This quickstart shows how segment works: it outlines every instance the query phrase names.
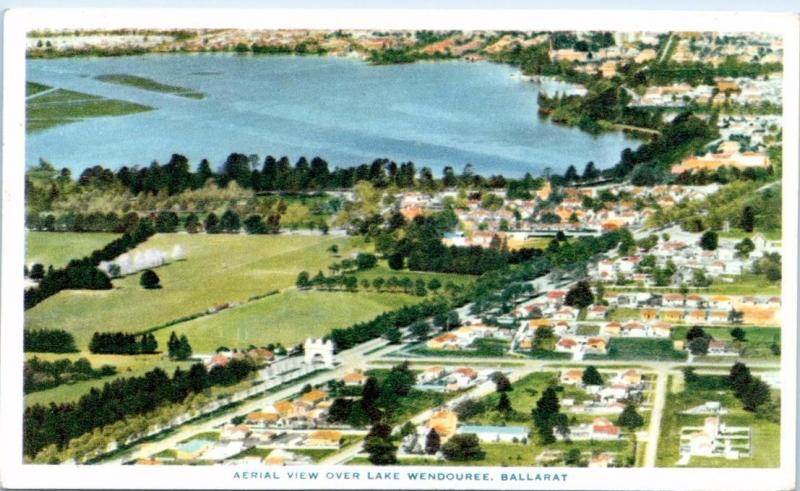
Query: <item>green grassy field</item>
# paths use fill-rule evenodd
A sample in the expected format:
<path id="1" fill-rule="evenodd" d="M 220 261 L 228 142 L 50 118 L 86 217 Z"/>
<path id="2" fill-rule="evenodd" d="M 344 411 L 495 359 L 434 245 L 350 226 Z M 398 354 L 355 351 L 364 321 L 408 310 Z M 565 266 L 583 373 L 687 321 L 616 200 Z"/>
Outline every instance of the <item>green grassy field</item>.
<path id="1" fill-rule="evenodd" d="M 756 418 L 752 413 L 746 412 L 731 391 L 701 390 L 685 386 L 681 392 L 669 393 L 662 422 L 656 466 L 661 467 L 674 467 L 679 458 L 680 431 L 683 426 L 703 426 L 704 415 L 681 415 L 680 412 L 708 401 L 719 401 L 723 407 L 729 410 L 728 414 L 721 416 L 721 421 L 729 426 L 747 426 L 751 428 L 752 434 L 751 448 L 752 456 L 733 460 L 721 458 L 692 458 L 689 467 L 778 467 L 780 463 L 780 425 L 763 419 Z"/>
<path id="2" fill-rule="evenodd" d="M 426 347 L 425 343 L 421 343 L 416 347 L 410 349 L 409 351 L 415 354 L 425 356 L 447 356 L 470 357 L 500 357 L 506 355 L 511 342 L 505 340 L 488 338 L 484 339 L 477 339 L 469 349 L 461 350 L 448 350 L 430 349 Z"/>
<path id="3" fill-rule="evenodd" d="M 726 283 L 719 281 L 715 281 L 710 287 L 701 290 L 702 292 L 710 294 L 739 295 L 780 295 L 781 291 L 781 281 L 770 282 L 764 275 L 757 275 L 750 273 L 746 273 L 735 277 L 735 282 L 731 283 Z"/>
<path id="4" fill-rule="evenodd" d="M 88 359 L 94 368 L 98 368 L 103 365 L 111 365 L 117 368 L 117 375 L 91 380 L 83 381 L 72 384 L 66 384 L 46 390 L 34 392 L 25 396 L 26 405 L 70 402 L 76 400 L 93 388 L 100 388 L 106 383 L 118 378 L 139 376 L 157 367 L 163 369 L 168 375 L 172 375 L 176 367 L 180 366 L 184 368 L 191 366 L 192 362 L 178 362 L 170 361 L 161 355 L 100 355 L 88 353 L 59 354 L 43 353 L 27 353 L 26 359 L 37 357 L 42 360 L 51 361 L 62 359 L 76 360 L 83 357 Z"/>
<path id="5" fill-rule="evenodd" d="M 57 89 L 51 92 L 29 99 L 26 104 L 26 131 L 30 133 L 56 126 L 80 121 L 87 118 L 110 116 L 119 116 L 152 110 L 152 107 L 126 101 L 114 99 L 108 99 L 96 96 L 63 89 Z M 37 86 L 32 90 L 38 90 Z"/>
<path id="6" fill-rule="evenodd" d="M 704 332 L 716 339 L 732 343 L 738 348 L 743 350 L 741 356 L 752 358 L 765 358 L 780 359 L 779 355 L 772 354 L 771 346 L 776 343 L 780 346 L 781 338 L 781 328 L 759 327 L 740 327 L 745 333 L 745 341 L 740 343 L 734 342 L 730 333 L 733 327 L 703 327 Z M 672 334 L 672 339 L 677 340 L 685 340 L 686 333 L 689 328 L 687 325 L 674 328 Z"/>
<path id="7" fill-rule="evenodd" d="M 612 338 L 609 344 L 608 353 L 604 355 L 596 354 L 589 354 L 585 355 L 584 359 L 589 360 L 593 359 L 606 360 L 664 360 L 668 361 L 675 360 L 685 360 L 687 355 L 683 352 L 675 351 L 673 348 L 672 340 L 668 339 L 632 338 Z"/>
<path id="8" fill-rule="evenodd" d="M 142 331 L 185 316 L 204 312 L 210 307 L 223 303 L 242 303 L 254 296 L 294 285 L 298 272 L 323 270 L 332 262 L 327 247 L 337 244 L 343 256 L 364 248 L 361 239 L 324 236 L 304 237 L 253 235 L 158 234 L 139 246 L 138 250 L 153 249 L 171 251 L 174 245 L 182 245 L 187 259 L 156 268 L 163 288 L 156 290 L 145 290 L 139 284 L 139 274 L 113 280 L 113 290 L 93 291 L 63 291 L 26 311 L 25 325 L 27 329 L 49 328 L 64 329 L 74 334 L 79 349 L 84 349 L 95 331 Z M 336 296 L 317 296 L 321 301 L 310 324 L 315 326 L 317 318 L 336 304 Z M 380 300 L 370 297 L 372 302 L 393 302 L 390 295 Z M 359 302 L 357 295 L 342 297 L 354 302 Z M 201 339 L 191 339 L 198 347 L 204 344 Z M 301 337 L 302 333 L 291 333 L 284 336 Z M 343 322 L 343 328 L 353 322 Z M 303 325 L 300 329 L 305 330 L 310 325 Z M 320 292 L 316 295 L 332 295 Z M 228 338 L 229 343 L 237 340 Z"/>
<path id="9" fill-rule="evenodd" d="M 26 98 L 31 96 L 47 90 L 51 89 L 51 87 L 46 85 L 34 82 L 26 82 Z"/>
<path id="10" fill-rule="evenodd" d="M 293 290 L 267 297 L 239 307 L 165 328 L 155 332 L 160 347 L 165 347 L 170 333 L 186 334 L 195 352 L 211 352 L 222 346 L 233 348 L 245 348 L 251 344 L 259 346 L 275 343 L 291 346 L 303 341 L 309 336 L 321 336 L 327 334 L 332 328 L 349 326 L 354 323 L 368 320 L 385 311 L 394 309 L 419 301 L 419 297 L 397 294 L 302 291 Z"/>
<path id="11" fill-rule="evenodd" d="M 134 87 L 139 89 L 176 95 L 178 96 L 197 99 L 202 99 L 206 96 L 204 94 L 187 88 L 165 84 L 156 81 L 148 78 L 126 74 L 106 74 L 93 77 L 103 82 Z"/>
<path id="12" fill-rule="evenodd" d="M 614 320 L 623 321 L 632 319 L 639 320 L 640 316 L 639 309 L 633 308 L 629 308 L 621 307 L 619 308 L 615 308 L 609 312 L 608 320 Z"/>
<path id="13" fill-rule="evenodd" d="M 119 236 L 119 234 L 109 233 L 40 232 L 33 231 L 27 232 L 26 249 L 26 264 L 40 263 L 46 266 L 51 265 L 55 268 L 63 267 L 72 259 L 79 259 L 102 247 Z"/>
<path id="14" fill-rule="evenodd" d="M 520 379 L 512 384 L 513 390 L 507 393 L 513 409 L 516 414 L 507 419 L 499 412 L 495 410 L 499 401 L 499 394 L 494 392 L 483 398 L 487 407 L 492 409 L 468 419 L 464 423 L 487 425 L 502 424 L 505 420 L 514 425 L 525 424 L 530 426 L 531 422 L 530 414 L 541 394 L 558 375 L 554 372 L 535 372 Z M 563 397 L 559 393 L 559 398 Z"/>

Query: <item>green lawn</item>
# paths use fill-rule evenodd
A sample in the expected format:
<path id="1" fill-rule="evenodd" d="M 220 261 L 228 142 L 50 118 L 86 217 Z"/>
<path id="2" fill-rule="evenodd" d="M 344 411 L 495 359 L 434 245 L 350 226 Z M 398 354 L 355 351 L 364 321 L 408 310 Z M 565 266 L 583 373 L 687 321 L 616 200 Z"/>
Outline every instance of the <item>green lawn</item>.
<path id="1" fill-rule="evenodd" d="M 198 99 L 202 99 L 206 96 L 203 93 L 182 87 L 164 84 L 148 78 L 126 74 L 106 74 L 93 77 L 103 82 L 122 85 L 130 86 L 144 90 L 171 94 L 183 97 Z"/>
<path id="2" fill-rule="evenodd" d="M 781 281 L 770 282 L 764 275 L 757 275 L 750 273 L 746 273 L 741 275 L 731 277 L 736 279 L 733 283 L 726 283 L 717 280 L 712 285 L 707 288 L 699 290 L 705 293 L 712 294 L 737 295 L 781 295 Z"/>
<path id="3" fill-rule="evenodd" d="M 669 393 L 662 421 L 656 466 L 661 467 L 674 467 L 679 458 L 680 429 L 684 426 L 702 426 L 705 415 L 681 415 L 680 412 L 708 401 L 719 401 L 723 407 L 729 410 L 728 414 L 721 416 L 721 421 L 729 426 L 747 426 L 751 428 L 752 435 L 751 448 L 752 456 L 735 460 L 727 460 L 723 458 L 692 458 L 689 467 L 776 467 L 780 466 L 780 425 L 763 419 L 758 419 L 751 413 L 744 411 L 741 404 L 729 390 L 722 392 L 715 390 L 702 390 L 685 386 L 682 392 Z"/>
<path id="4" fill-rule="evenodd" d="M 178 362 L 170 361 L 159 355 L 100 355 L 88 353 L 56 354 L 50 353 L 27 353 L 25 358 L 29 359 L 35 356 L 42 360 L 51 361 L 65 359 L 75 360 L 82 357 L 87 358 L 95 369 L 103 365 L 111 365 L 117 368 L 117 375 L 91 380 L 83 381 L 72 384 L 66 384 L 46 390 L 40 391 L 25 395 L 25 405 L 71 402 L 76 400 L 93 388 L 101 388 L 105 384 L 117 378 L 139 376 L 157 367 L 163 369 L 168 375 L 172 375 L 176 367 L 188 368 L 193 362 Z"/>
<path id="5" fill-rule="evenodd" d="M 765 231 L 757 228 L 752 232 L 746 232 L 742 230 L 736 229 L 726 232 L 721 231 L 717 232 L 720 238 L 740 239 L 748 238 L 752 238 L 754 234 L 760 233 L 769 240 L 777 241 L 782 240 L 782 232 L 780 229 L 776 230 L 769 230 Z"/>
<path id="6" fill-rule="evenodd" d="M 448 356 L 471 357 L 499 357 L 506 356 L 511 342 L 505 340 L 488 338 L 486 339 L 477 339 L 469 349 L 459 350 L 448 350 L 428 349 L 424 343 L 419 344 L 418 347 L 412 348 L 409 351 L 415 354 L 425 356 Z"/>
<path id="7" fill-rule="evenodd" d="M 524 377 L 512 384 L 513 390 L 507 393 L 515 414 L 506 419 L 503 414 L 493 409 L 467 419 L 463 422 L 472 424 L 493 425 L 501 424 L 506 421 L 510 424 L 517 425 L 526 424 L 530 427 L 531 421 L 530 414 L 536 402 L 543 392 L 558 375 L 553 372 L 535 372 Z M 493 392 L 482 399 L 488 408 L 496 408 L 500 397 L 498 393 Z M 559 398 L 563 397 L 559 393 Z"/>
<path id="8" fill-rule="evenodd" d="M 773 355 L 771 348 L 774 342 L 780 345 L 781 339 L 781 329 L 768 327 L 740 327 L 745 333 L 745 341 L 740 343 L 734 341 L 730 333 L 733 327 L 704 327 L 703 330 L 715 339 L 723 340 L 743 350 L 741 356 L 751 358 L 766 358 L 779 359 L 779 355 Z M 687 325 L 674 328 L 671 335 L 674 340 L 685 340 L 686 333 L 689 328 Z"/>
<path id="9" fill-rule="evenodd" d="M 152 110 L 152 107 L 126 101 L 114 99 L 108 99 L 92 95 L 61 89 L 57 89 L 49 93 L 28 100 L 26 104 L 26 131 L 30 133 L 60 125 L 80 121 L 87 118 L 109 116 L 119 116 Z"/>
<path id="10" fill-rule="evenodd" d="M 51 265 L 55 268 L 63 267 L 72 259 L 78 259 L 88 255 L 95 250 L 99 249 L 119 236 L 120 234 L 108 233 L 42 232 L 33 231 L 27 232 L 26 249 L 26 264 L 40 263 L 46 266 Z"/>
<path id="11" fill-rule="evenodd" d="M 612 309 L 610 312 L 609 315 L 609 320 L 614 320 L 623 321 L 632 319 L 639 320 L 640 316 L 639 309 L 633 308 L 628 308 L 621 307 Z"/>
<path id="12" fill-rule="evenodd" d="M 343 255 L 363 248 L 361 239 L 318 236 L 301 238 L 281 235 L 252 235 L 158 234 L 139 246 L 138 250 L 153 249 L 171 251 L 174 245 L 182 245 L 187 259 L 156 268 L 163 288 L 156 290 L 144 290 L 139 284 L 139 275 L 133 275 L 113 281 L 115 289 L 99 291 L 63 291 L 49 298 L 26 312 L 25 327 L 29 329 L 65 329 L 75 335 L 79 349 L 85 348 L 94 331 L 142 331 L 182 317 L 204 312 L 212 306 L 224 303 L 242 303 L 254 296 L 293 285 L 300 270 L 314 272 L 327 267 L 331 260 L 326 248 L 336 243 Z M 320 292 L 322 302 L 315 316 L 324 316 L 339 297 Z M 280 334 L 302 339 L 305 329 L 316 325 L 316 317 L 308 317 L 309 324 L 301 326 L 301 332 Z M 398 302 L 387 294 L 384 301 L 370 297 L 372 302 Z M 352 323 L 339 316 L 343 328 Z M 204 343 L 199 339 L 191 339 L 199 346 Z M 228 338 L 230 342 L 236 342 L 237 338 Z"/>
<path id="13" fill-rule="evenodd" d="M 668 339 L 632 338 L 611 338 L 607 355 L 593 354 L 586 354 L 583 359 L 590 360 L 594 359 L 605 360 L 685 360 L 687 356 L 685 352 L 674 351 L 672 340 Z"/>
<path id="14" fill-rule="evenodd" d="M 251 302 L 239 307 L 165 328 L 155 332 L 160 347 L 165 347 L 171 332 L 187 335 L 195 352 L 211 352 L 222 346 L 233 348 L 245 348 L 251 344 L 259 346 L 274 343 L 290 346 L 301 342 L 310 336 L 323 336 L 335 327 L 347 327 L 354 323 L 370 320 L 384 311 L 393 310 L 420 300 L 420 298 L 402 294 L 302 291 L 292 290 Z"/>

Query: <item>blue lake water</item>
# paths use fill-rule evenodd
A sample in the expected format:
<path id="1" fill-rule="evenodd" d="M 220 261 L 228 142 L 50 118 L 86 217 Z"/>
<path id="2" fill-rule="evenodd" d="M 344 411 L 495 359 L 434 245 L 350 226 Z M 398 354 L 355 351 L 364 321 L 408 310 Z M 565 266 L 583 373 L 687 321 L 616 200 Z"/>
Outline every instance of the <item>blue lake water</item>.
<path id="1" fill-rule="evenodd" d="M 572 163 L 580 170 L 590 159 L 603 168 L 616 163 L 623 148 L 636 147 L 640 142 L 619 132 L 593 136 L 574 128 L 561 127 L 540 119 L 536 113 L 539 86 L 521 78 L 514 67 L 490 63 L 442 62 L 372 67 L 358 60 L 332 57 L 240 56 L 229 54 L 172 54 L 106 58 L 73 58 L 27 61 L 28 80 L 68 89 L 146 104 L 158 110 L 120 117 L 95 118 L 28 135 L 26 163 L 33 166 L 42 157 L 58 167 L 68 167 L 77 172 L 95 163 L 114 168 L 124 165 L 147 165 L 154 160 L 166 162 L 172 153 L 183 153 L 194 164 L 207 157 L 216 167 L 232 152 L 274 156 L 288 155 L 293 160 L 318 155 L 337 166 L 365 163 L 381 157 L 428 166 L 438 172 L 447 164 L 459 171 L 469 162 L 480 174 L 500 173 L 511 176 L 540 172 L 547 167 L 560 172 Z M 201 91 L 207 98 L 198 100 L 100 82 L 91 77 L 111 73 L 126 73 Z"/>

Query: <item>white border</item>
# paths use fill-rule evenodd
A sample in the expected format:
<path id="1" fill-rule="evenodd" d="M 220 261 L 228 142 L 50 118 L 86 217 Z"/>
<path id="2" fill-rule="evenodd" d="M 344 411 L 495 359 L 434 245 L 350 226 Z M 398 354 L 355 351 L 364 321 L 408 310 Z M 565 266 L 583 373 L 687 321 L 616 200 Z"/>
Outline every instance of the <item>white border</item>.
<path id="1" fill-rule="evenodd" d="M 733 490 L 794 488 L 795 471 L 797 299 L 798 121 L 798 90 L 800 42 L 797 17 L 791 14 L 755 13 L 632 11 L 464 10 L 230 9 L 17 9 L 5 13 L 3 109 L 2 280 L 0 322 L 0 343 L 2 347 L 0 396 L 0 480 L 6 488 L 191 488 L 204 489 L 237 488 L 317 489 L 334 488 L 357 489 L 392 488 L 419 489 L 664 489 Z M 25 33 L 33 28 L 219 28 L 398 29 L 692 31 L 767 32 L 784 35 L 783 273 L 782 396 L 781 469 L 595 469 L 429 468 L 395 467 L 402 477 L 415 470 L 488 473 L 494 481 L 469 482 L 437 481 L 377 481 L 365 479 L 366 473 L 378 468 L 361 466 L 320 466 L 276 469 L 282 480 L 233 480 L 233 473 L 244 466 L 147 467 L 143 466 L 22 466 L 21 448 L 22 386 L 22 277 L 19 273 L 24 262 L 24 165 Z M 360 472 L 362 479 L 302 480 L 288 478 L 286 473 L 300 470 L 325 472 Z M 567 473 L 567 481 L 500 481 L 501 472 Z"/>

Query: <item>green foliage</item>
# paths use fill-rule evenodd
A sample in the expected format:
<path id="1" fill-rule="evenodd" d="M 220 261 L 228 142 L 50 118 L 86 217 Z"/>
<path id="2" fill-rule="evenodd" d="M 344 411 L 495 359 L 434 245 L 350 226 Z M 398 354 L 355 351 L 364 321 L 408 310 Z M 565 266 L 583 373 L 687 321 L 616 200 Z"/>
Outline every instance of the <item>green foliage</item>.
<path id="1" fill-rule="evenodd" d="M 68 332 L 63 330 L 43 329 L 37 330 L 24 330 L 24 352 L 70 353 L 78 351 L 76 347 L 74 337 Z"/>
<path id="2" fill-rule="evenodd" d="M 161 288 L 159 276 L 153 271 L 148 269 L 143 271 L 140 277 L 140 284 L 143 288 L 148 289 L 157 289 Z"/>
<path id="3" fill-rule="evenodd" d="M 628 402 L 620 415 L 618 419 L 618 423 L 620 426 L 632 431 L 644 425 L 644 418 L 637 413 L 635 404 Z"/>
<path id="4" fill-rule="evenodd" d="M 64 384 L 72 384 L 80 381 L 96 379 L 117 374 L 114 366 L 104 365 L 98 369 L 93 368 L 87 358 L 80 358 L 74 362 L 68 359 L 63 359 L 51 362 L 35 357 L 25 362 L 23 372 L 23 386 L 25 394 L 49 389 Z"/>
<path id="5" fill-rule="evenodd" d="M 468 461 L 479 460 L 483 458 L 485 453 L 480 446 L 480 442 L 475 434 L 456 434 L 451 437 L 441 448 L 442 453 L 447 460 L 454 461 Z"/>
<path id="6" fill-rule="evenodd" d="M 580 281 L 568 291 L 565 300 L 565 304 L 579 308 L 586 308 L 594 302 L 594 296 L 592 292 L 590 284 L 586 281 Z"/>
<path id="7" fill-rule="evenodd" d="M 603 385 L 604 381 L 602 376 L 594 365 L 589 365 L 584 371 L 582 376 L 582 380 L 583 384 L 588 385 Z"/>

